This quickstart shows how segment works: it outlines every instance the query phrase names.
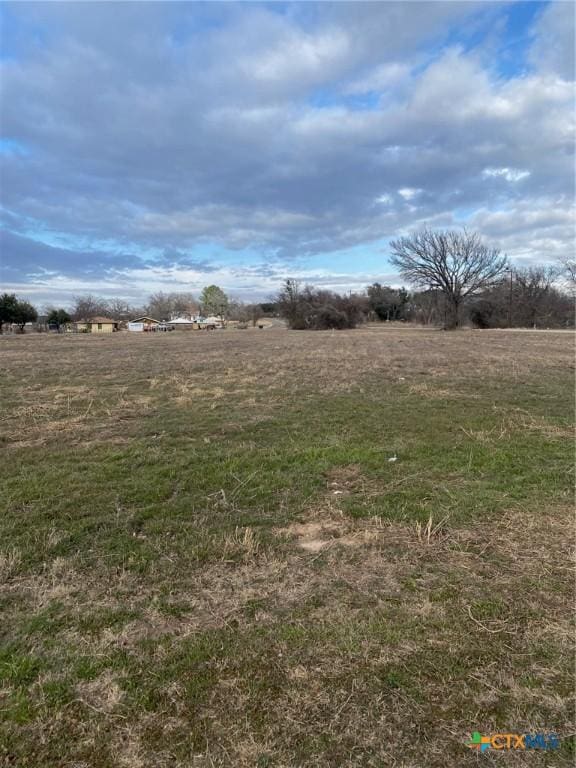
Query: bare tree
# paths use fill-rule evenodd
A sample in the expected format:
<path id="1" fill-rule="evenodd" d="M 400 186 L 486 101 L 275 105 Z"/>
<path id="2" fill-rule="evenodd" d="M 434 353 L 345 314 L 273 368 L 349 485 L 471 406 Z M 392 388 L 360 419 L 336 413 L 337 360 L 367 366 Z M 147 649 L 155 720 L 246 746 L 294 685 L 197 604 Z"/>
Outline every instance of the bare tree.
<path id="1" fill-rule="evenodd" d="M 110 312 L 108 302 L 98 297 L 88 294 L 89 295 L 79 296 L 74 298 L 74 306 L 71 314 L 74 320 L 85 320 L 93 317 L 106 315 Z"/>
<path id="2" fill-rule="evenodd" d="M 507 261 L 498 249 L 492 249 L 483 244 L 479 234 L 453 230 L 441 232 L 425 229 L 418 233 L 391 242 L 392 256 L 391 262 L 398 267 L 403 277 L 415 285 L 440 290 L 445 297 L 447 310 L 445 324 L 446 329 L 459 326 L 461 305 L 466 298 L 493 284 L 506 269 Z"/>
<path id="3" fill-rule="evenodd" d="M 242 324 L 246 324 L 251 323 L 252 326 L 255 327 L 263 313 L 262 306 L 256 303 L 247 303 L 236 300 L 231 300 L 228 305 L 227 315 L 230 320 L 237 321 Z"/>
<path id="4" fill-rule="evenodd" d="M 257 325 L 258 321 L 262 315 L 263 310 L 261 305 L 257 303 L 251 303 L 253 304 L 248 304 L 246 308 L 250 318 L 253 328 Z"/>
<path id="5" fill-rule="evenodd" d="M 285 281 L 275 300 L 279 313 L 287 322 L 289 327 L 294 330 L 301 330 L 306 328 L 305 318 L 302 310 L 303 306 L 301 292 L 300 281 L 288 277 Z"/>
<path id="6" fill-rule="evenodd" d="M 136 314 L 134 308 L 129 303 L 122 299 L 118 298 L 111 298 L 108 302 L 108 313 L 111 318 L 120 321 L 127 322 Z"/>
<path id="7" fill-rule="evenodd" d="M 170 295 L 161 291 L 150 295 L 145 306 L 145 313 L 160 320 L 166 320 L 171 319 L 173 311 L 173 302 Z"/>
<path id="8" fill-rule="evenodd" d="M 172 310 L 175 315 L 183 317 L 191 317 L 195 316 L 199 313 L 200 305 L 192 293 L 174 293 L 169 295 L 172 302 Z"/>
<path id="9" fill-rule="evenodd" d="M 538 322 L 547 322 L 551 311 L 548 301 L 554 289 L 554 283 L 559 276 L 559 269 L 552 266 L 540 266 L 536 265 L 524 269 L 520 268 L 515 270 L 513 274 L 512 295 L 512 313 L 517 325 L 528 327 L 535 327 Z"/>
<path id="10" fill-rule="evenodd" d="M 565 284 L 568 290 L 574 295 L 576 295 L 576 260 L 567 256 L 559 257 L 560 267 L 560 277 L 563 278 Z"/>
<path id="11" fill-rule="evenodd" d="M 408 318 L 414 322 L 425 325 L 436 325 L 440 324 L 445 316 L 445 304 L 444 295 L 436 289 L 431 289 L 413 293 L 409 295 L 406 313 Z"/>

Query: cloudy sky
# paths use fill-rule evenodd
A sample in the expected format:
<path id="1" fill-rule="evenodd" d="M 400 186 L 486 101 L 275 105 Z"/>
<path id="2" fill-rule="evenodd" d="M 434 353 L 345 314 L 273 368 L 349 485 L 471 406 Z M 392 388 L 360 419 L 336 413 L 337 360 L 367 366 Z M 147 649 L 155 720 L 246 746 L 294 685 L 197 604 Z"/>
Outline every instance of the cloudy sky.
<path id="1" fill-rule="evenodd" d="M 37 302 L 69 303 L 72 296 L 89 292 L 137 301 L 154 290 L 194 291 L 215 282 L 242 299 L 267 297 L 287 275 L 339 289 L 357 289 L 373 281 L 400 283 L 387 261 L 389 239 L 422 226 L 469 226 L 520 263 L 553 261 L 574 248 L 574 5 L 570 2 L 402 2 L 200 3 L 138 2 L 3 3 L 0 62 L 1 172 L 0 286 Z"/>

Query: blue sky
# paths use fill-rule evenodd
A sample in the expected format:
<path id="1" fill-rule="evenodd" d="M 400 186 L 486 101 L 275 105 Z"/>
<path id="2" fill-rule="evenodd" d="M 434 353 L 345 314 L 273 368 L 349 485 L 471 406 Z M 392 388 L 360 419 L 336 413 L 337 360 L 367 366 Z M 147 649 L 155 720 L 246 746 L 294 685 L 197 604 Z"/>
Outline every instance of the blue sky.
<path id="1" fill-rule="evenodd" d="M 287 275 L 337 290 L 357 290 L 374 281 L 401 284 L 388 261 L 389 240 L 423 226 L 473 228 L 518 263 L 551 262 L 572 253 L 574 245 L 574 4 L 566 2 L 197 3 L 25 3 L 3 3 L 0 60 L 0 289 L 13 291 L 40 304 L 69 304 L 74 296 L 89 292 L 138 302 L 157 289 L 199 292 L 205 284 L 217 282 L 233 295 L 245 299 L 269 297 Z"/>

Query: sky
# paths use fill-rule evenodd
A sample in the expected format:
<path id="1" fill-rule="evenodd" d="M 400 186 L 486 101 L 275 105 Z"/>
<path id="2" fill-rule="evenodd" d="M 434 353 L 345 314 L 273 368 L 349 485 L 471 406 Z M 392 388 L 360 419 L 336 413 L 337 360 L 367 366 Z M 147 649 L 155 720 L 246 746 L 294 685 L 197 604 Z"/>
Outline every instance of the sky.
<path id="1" fill-rule="evenodd" d="M 271 296 L 287 276 L 339 291 L 358 290 L 375 281 L 399 286 L 402 281 L 389 262 L 390 240 L 425 227 L 474 229 L 518 265 L 553 262 L 574 252 L 574 4 L 565 2 L 252 2 L 5 2 L 0 7 L 0 291 L 15 292 L 39 305 L 70 305 L 74 296 L 89 293 L 138 303 L 157 290 L 198 293 L 204 285 L 216 283 L 237 299 L 258 300 Z"/>

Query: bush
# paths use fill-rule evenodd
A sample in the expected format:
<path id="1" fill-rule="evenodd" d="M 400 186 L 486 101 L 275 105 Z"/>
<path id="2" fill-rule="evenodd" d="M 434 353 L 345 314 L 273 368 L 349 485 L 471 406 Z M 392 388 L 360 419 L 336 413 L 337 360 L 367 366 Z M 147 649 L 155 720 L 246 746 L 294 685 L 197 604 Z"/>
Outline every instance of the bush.
<path id="1" fill-rule="evenodd" d="M 313 319 L 312 324 L 312 328 L 318 330 L 331 329 L 340 330 L 352 327 L 349 317 L 344 312 L 329 304 L 327 304 L 320 307 Z"/>
<path id="2" fill-rule="evenodd" d="M 486 329 L 494 327 L 494 306 L 488 301 L 479 301 L 470 308 L 470 320 L 475 328 Z"/>
<path id="3" fill-rule="evenodd" d="M 365 299 L 356 295 L 342 296 L 336 293 L 307 286 L 301 290 L 297 281 L 287 280 L 277 299 L 277 304 L 280 314 L 287 322 L 290 329 L 295 330 L 340 330 L 354 328 L 363 319 Z"/>

